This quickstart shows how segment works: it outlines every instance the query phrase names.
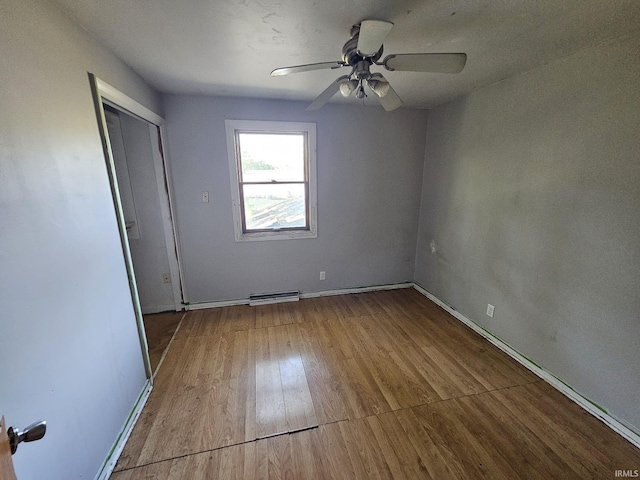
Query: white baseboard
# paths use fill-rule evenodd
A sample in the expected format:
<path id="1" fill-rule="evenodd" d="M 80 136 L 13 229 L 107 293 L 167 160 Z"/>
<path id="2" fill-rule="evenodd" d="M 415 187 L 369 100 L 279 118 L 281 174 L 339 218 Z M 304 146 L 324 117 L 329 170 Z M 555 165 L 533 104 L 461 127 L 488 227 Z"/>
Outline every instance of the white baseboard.
<path id="1" fill-rule="evenodd" d="M 439 306 L 504 352 L 580 406 L 589 413 L 600 420 L 617 433 L 640 449 L 640 435 L 633 426 L 622 420 L 618 419 L 606 411 L 562 381 L 550 372 L 538 365 L 521 354 L 505 342 L 469 319 L 456 310 L 439 299 L 414 282 L 413 287 L 419 292 Z"/>
<path id="2" fill-rule="evenodd" d="M 139 417 L 147 401 L 152 389 L 151 381 L 148 378 L 129 417 L 128 417 L 101 468 L 94 480 L 107 480 L 110 476 Z"/>
<path id="3" fill-rule="evenodd" d="M 301 293 L 299 298 L 315 298 L 319 297 L 349 294 L 369 292 L 373 291 L 390 290 L 406 288 L 411 288 L 414 284 L 411 282 L 405 282 L 405 283 L 381 285 L 341 289 L 321 291 L 317 292 Z"/>
<path id="4" fill-rule="evenodd" d="M 413 288 L 414 282 L 404 282 L 404 283 L 380 285 L 361 287 L 339 289 L 304 293 L 299 294 L 300 299 L 349 294 L 356 293 L 361 293 L 373 291 L 388 290 L 407 288 Z M 224 307 L 226 306 L 245 305 L 249 305 L 249 299 L 236 299 L 238 300 L 218 301 L 195 303 L 186 305 L 186 310 L 193 310 Z"/>

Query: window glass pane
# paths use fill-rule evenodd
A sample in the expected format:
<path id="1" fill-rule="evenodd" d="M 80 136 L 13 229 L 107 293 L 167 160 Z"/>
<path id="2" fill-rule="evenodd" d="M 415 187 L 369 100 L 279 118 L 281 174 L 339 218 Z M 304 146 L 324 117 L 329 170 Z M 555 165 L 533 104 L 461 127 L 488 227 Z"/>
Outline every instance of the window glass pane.
<path id="1" fill-rule="evenodd" d="M 240 155 L 243 182 L 297 181 L 305 181 L 304 148 L 304 134 L 275 134 L 253 133 L 238 133 Z"/>
<path id="2" fill-rule="evenodd" d="M 305 184 L 246 185 L 242 186 L 244 190 L 244 203 L 246 226 L 247 230 L 306 227 L 306 205 Z"/>

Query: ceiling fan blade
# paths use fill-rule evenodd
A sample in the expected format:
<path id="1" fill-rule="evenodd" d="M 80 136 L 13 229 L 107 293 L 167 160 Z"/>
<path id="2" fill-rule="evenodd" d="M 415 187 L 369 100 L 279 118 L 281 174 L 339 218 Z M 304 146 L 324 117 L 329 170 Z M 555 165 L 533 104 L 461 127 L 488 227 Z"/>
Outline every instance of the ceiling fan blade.
<path id="1" fill-rule="evenodd" d="M 466 63 L 467 55 L 464 53 L 424 53 L 422 54 L 408 54 L 388 55 L 382 63 L 387 70 L 440 73 L 460 73 L 463 69 Z"/>
<path id="2" fill-rule="evenodd" d="M 384 77 L 381 74 L 377 73 L 372 76 L 371 81 L 380 82 L 384 84 L 385 88 L 379 90 L 376 88 L 372 88 L 372 83 L 368 82 L 371 89 L 378 99 L 380 103 L 386 111 L 391 111 L 400 107 L 403 103 L 400 98 Z"/>
<path id="3" fill-rule="evenodd" d="M 286 75 L 294 73 L 298 73 L 317 70 L 324 69 L 333 69 L 341 67 L 345 65 L 345 63 L 341 61 L 336 61 L 332 62 L 325 62 L 310 64 L 294 66 L 278 68 L 271 72 L 271 76 L 279 76 Z"/>
<path id="4" fill-rule="evenodd" d="M 361 22 L 358 36 L 357 51 L 364 57 L 370 57 L 375 55 L 379 50 L 387 36 L 393 27 L 393 23 L 385 21 L 375 20 L 365 20 Z"/>
<path id="5" fill-rule="evenodd" d="M 349 80 L 349 76 L 345 75 L 340 77 L 332 83 L 305 109 L 309 111 L 317 110 L 323 106 L 337 93 L 339 89 L 341 84 Z"/>

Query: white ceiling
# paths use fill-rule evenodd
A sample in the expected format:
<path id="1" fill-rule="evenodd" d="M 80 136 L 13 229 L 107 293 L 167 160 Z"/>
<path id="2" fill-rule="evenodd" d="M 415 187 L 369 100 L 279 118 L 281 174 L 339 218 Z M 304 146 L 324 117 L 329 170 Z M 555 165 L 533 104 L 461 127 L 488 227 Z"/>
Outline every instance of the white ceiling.
<path id="1" fill-rule="evenodd" d="M 427 108 L 582 49 L 619 36 L 637 35 L 640 30 L 640 0 L 244 0 L 56 0 L 68 14 L 137 72 L 151 85 L 162 92 L 311 100 L 340 75 L 348 74 L 348 69 L 315 71 L 280 77 L 270 77 L 270 71 L 276 67 L 339 60 L 342 46 L 348 39 L 350 27 L 364 19 L 384 19 L 396 24 L 384 44 L 385 53 L 465 52 L 469 57 L 464 71 L 458 75 L 384 71 L 386 76 L 407 107 Z M 356 102 L 354 98 L 346 100 L 337 95 L 333 100 Z M 370 96 L 366 103 L 376 103 Z"/>

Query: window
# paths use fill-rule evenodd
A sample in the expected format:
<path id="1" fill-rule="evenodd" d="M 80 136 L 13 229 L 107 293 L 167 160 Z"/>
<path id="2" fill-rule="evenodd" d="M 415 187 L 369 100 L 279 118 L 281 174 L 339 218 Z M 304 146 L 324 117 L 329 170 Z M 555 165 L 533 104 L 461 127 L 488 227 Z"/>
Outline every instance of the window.
<path id="1" fill-rule="evenodd" d="M 315 152 L 316 148 L 315 123 L 230 120 L 226 120 L 227 143 L 230 169 L 235 236 L 236 241 L 305 238 L 317 237 L 316 206 Z"/>

